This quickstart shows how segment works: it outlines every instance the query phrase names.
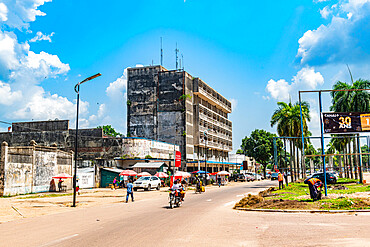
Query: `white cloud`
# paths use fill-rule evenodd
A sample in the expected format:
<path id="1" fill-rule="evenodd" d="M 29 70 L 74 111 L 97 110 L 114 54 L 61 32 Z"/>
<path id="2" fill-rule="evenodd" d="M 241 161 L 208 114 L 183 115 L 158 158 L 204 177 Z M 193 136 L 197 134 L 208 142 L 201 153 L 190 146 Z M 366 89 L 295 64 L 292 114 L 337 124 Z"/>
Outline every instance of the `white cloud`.
<path id="1" fill-rule="evenodd" d="M 268 81 L 266 88 L 266 92 L 270 93 L 271 97 L 279 101 L 288 101 L 292 95 L 296 95 L 298 90 L 307 89 L 315 89 L 318 85 L 322 85 L 324 83 L 324 79 L 320 72 L 315 72 L 313 68 L 308 67 L 304 67 L 292 78 L 292 82 L 288 83 L 286 80 L 282 79 L 276 81 L 272 79 Z"/>
<path id="2" fill-rule="evenodd" d="M 323 65 L 329 63 L 351 63 L 368 61 L 370 57 L 370 48 L 368 44 L 370 43 L 370 0 L 350 0 L 348 1 L 342 1 L 338 4 L 331 6 L 330 11 L 333 11 L 331 19 L 329 24 L 320 26 L 314 30 L 309 30 L 298 40 L 299 48 L 297 54 L 297 59 L 301 64 L 313 66 L 316 65 Z M 324 11 L 322 15 L 327 17 L 330 15 Z M 326 9 L 328 12 L 330 7 L 325 7 Z"/>
<path id="3" fill-rule="evenodd" d="M 233 112 L 235 110 L 238 104 L 238 100 L 233 98 L 231 99 L 230 99 L 232 110 Z"/>
<path id="4" fill-rule="evenodd" d="M 21 99 L 22 97 L 22 92 L 20 91 L 12 91 L 10 85 L 6 83 L 4 83 L 0 81 L 0 104 L 8 106 L 13 104 L 16 101 Z"/>
<path id="5" fill-rule="evenodd" d="M 3 22 L 0 25 L 0 104 L 0 114 L 5 118 L 18 121 L 31 119 L 38 120 L 53 119 L 57 118 L 62 119 L 75 119 L 76 111 L 76 102 L 71 101 L 64 97 L 54 93 L 46 92 L 39 84 L 47 77 L 54 77 L 61 74 L 67 73 L 70 69 L 69 65 L 61 61 L 57 55 L 53 55 L 43 51 L 36 53 L 30 49 L 30 45 L 26 42 L 21 44 L 18 40 L 17 33 L 32 33 L 28 30 L 29 22 L 35 21 L 36 17 L 44 14 L 36 8 L 51 0 L 5 0 L 0 5 L 0 18 Z M 80 100 L 80 114 L 83 119 L 87 119 L 89 103 Z M 38 31 L 34 40 L 49 40 L 53 33 L 45 35 Z M 102 115 L 104 106 L 99 111 L 98 115 Z M 4 23 L 8 31 L 3 31 Z M 14 30 L 19 28 L 19 32 Z"/>
<path id="6" fill-rule="evenodd" d="M 50 95 L 52 94 L 46 92 L 40 87 L 34 87 L 31 94 L 28 94 L 29 98 L 26 102 L 24 102 L 20 108 L 10 114 L 8 117 L 12 119 L 36 119 L 38 120 L 53 119 L 57 118 L 62 119 L 71 119 L 75 118 L 76 114 L 76 104 L 71 102 L 67 98 L 60 96 L 56 94 Z M 82 116 L 88 112 L 89 103 L 80 100 L 80 107 L 79 111 Z"/>
<path id="7" fill-rule="evenodd" d="M 119 100 L 123 100 L 123 93 L 126 89 L 127 85 L 127 68 L 126 68 L 121 76 L 114 81 L 115 82 L 110 83 L 106 90 L 106 93 L 110 98 Z"/>
<path id="8" fill-rule="evenodd" d="M 42 76 L 54 76 L 58 74 L 62 74 L 68 72 L 70 69 L 69 65 L 67 64 L 62 63 L 57 55 L 52 55 L 42 51 L 38 54 L 33 53 L 35 52 L 29 51 L 28 56 L 25 57 L 24 65 L 33 70 Z"/>
<path id="9" fill-rule="evenodd" d="M 41 32 L 39 31 L 35 34 L 37 35 L 28 42 L 44 41 L 43 40 L 47 41 L 52 42 L 51 38 L 54 34 L 54 32 L 50 33 L 52 34 L 46 35 Z"/>
<path id="10" fill-rule="evenodd" d="M 271 95 L 271 97 L 280 101 L 285 101 L 289 100 L 291 91 L 291 85 L 289 85 L 289 83 L 283 79 L 276 81 L 272 79 L 270 79 L 267 84 L 266 89 Z"/>
<path id="11" fill-rule="evenodd" d="M 327 6 L 322 9 L 320 11 L 321 16 L 325 19 L 327 19 L 332 12 L 328 6 Z"/>
<path id="12" fill-rule="evenodd" d="M 0 3 L 0 21 L 6 21 L 8 20 L 7 15 L 8 11 L 7 7 L 4 3 Z"/>
<path id="13" fill-rule="evenodd" d="M 20 29 L 18 30 L 24 29 L 28 29 L 29 23 L 35 21 L 37 16 L 42 16 L 47 15 L 37 8 L 47 2 L 51 2 L 53 0 L 16 0 L 18 1 L 12 0 L 2 0 L 3 4 L 7 7 L 8 11 L 7 19 L 3 22 L 10 27 Z"/>
<path id="14" fill-rule="evenodd" d="M 21 47 L 18 43 L 16 38 L 14 34 L 9 32 L 2 32 L 0 29 L 0 75 L 4 75 L 10 70 L 14 69 L 19 66 L 19 60 L 17 56 L 17 49 L 19 53 L 19 48 Z"/>

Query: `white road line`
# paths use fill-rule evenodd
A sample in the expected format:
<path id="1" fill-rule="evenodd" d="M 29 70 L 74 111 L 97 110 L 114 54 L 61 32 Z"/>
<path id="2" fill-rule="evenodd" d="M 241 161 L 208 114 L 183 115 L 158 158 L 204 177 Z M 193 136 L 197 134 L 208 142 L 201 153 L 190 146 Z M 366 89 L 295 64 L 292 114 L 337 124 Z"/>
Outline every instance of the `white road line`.
<path id="1" fill-rule="evenodd" d="M 232 201 L 230 202 L 224 204 L 225 207 L 235 204 L 235 201 Z"/>
<path id="2" fill-rule="evenodd" d="M 41 246 L 43 247 L 47 246 L 51 246 L 59 243 L 72 238 L 77 236 L 80 234 L 75 234 L 68 236 L 52 241 Z"/>
<path id="3" fill-rule="evenodd" d="M 207 199 L 209 200 L 205 200 L 208 202 L 212 201 L 212 199 Z"/>
<path id="4" fill-rule="evenodd" d="M 236 195 L 236 197 L 240 197 L 245 196 L 243 194 L 241 195 Z"/>

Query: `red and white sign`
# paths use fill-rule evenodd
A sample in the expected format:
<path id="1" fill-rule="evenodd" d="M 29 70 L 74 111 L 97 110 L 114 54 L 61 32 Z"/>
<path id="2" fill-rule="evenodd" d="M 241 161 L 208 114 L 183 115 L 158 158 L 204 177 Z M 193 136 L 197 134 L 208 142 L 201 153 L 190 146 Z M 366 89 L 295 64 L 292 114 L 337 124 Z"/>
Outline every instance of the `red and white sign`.
<path id="1" fill-rule="evenodd" d="M 175 167 L 181 167 L 181 152 L 180 151 L 176 151 L 175 158 Z"/>

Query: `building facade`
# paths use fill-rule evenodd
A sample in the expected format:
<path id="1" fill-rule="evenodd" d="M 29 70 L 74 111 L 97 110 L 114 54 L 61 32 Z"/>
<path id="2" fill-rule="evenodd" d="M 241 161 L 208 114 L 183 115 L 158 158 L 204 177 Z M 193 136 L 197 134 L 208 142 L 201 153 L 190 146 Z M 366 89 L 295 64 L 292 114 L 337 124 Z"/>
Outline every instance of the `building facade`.
<path id="1" fill-rule="evenodd" d="M 223 162 L 227 163 L 228 152 L 232 151 L 232 124 L 228 117 L 231 112 L 231 102 L 199 78 L 195 78 L 185 71 L 179 70 L 168 70 L 161 66 L 149 66 L 128 69 L 127 104 L 127 136 L 142 137 L 172 143 L 179 145 L 182 156 L 182 167 L 190 171 L 205 166 L 205 159 L 209 165 L 208 170 L 212 171 L 212 161 Z"/>

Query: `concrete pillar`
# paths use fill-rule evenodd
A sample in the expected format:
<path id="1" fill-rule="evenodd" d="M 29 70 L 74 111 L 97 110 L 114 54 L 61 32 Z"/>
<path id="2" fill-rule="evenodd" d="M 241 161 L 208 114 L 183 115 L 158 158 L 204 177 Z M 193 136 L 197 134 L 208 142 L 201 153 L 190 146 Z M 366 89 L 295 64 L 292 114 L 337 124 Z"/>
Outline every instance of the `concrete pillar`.
<path id="1" fill-rule="evenodd" d="M 0 166 L 0 196 L 3 196 L 4 194 L 5 176 L 5 172 L 7 160 L 8 147 L 8 143 L 4 141 L 1 145 L 1 149 Z"/>
<path id="2" fill-rule="evenodd" d="M 312 175 L 314 172 L 314 164 L 313 159 L 310 159 L 310 171 Z"/>

